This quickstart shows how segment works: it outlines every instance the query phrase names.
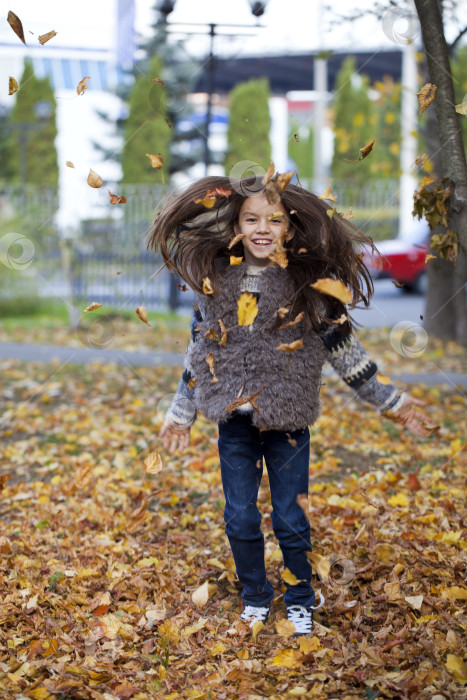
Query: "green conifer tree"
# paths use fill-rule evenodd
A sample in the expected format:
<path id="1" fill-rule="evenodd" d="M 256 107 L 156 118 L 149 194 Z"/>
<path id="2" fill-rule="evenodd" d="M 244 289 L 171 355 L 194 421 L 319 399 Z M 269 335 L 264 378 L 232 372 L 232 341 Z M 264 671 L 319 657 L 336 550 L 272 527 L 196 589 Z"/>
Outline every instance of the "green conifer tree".
<path id="1" fill-rule="evenodd" d="M 375 82 L 374 87 L 380 95 L 374 104 L 375 108 L 375 113 L 372 119 L 377 118 L 374 133 L 376 140 L 375 147 L 368 160 L 371 175 L 376 178 L 398 178 L 400 169 L 401 116 L 401 84 L 396 82 L 389 76 L 385 76 L 384 80 Z"/>
<path id="2" fill-rule="evenodd" d="M 155 55 L 150 62 L 148 73 L 138 75 L 131 92 L 129 103 L 129 114 L 125 123 L 123 152 L 122 157 L 123 183 L 131 184 L 156 183 L 167 182 L 170 163 L 169 148 L 171 137 L 171 128 L 167 122 L 166 97 L 162 83 L 153 82 L 153 77 L 160 77 L 163 69 L 162 59 Z M 153 168 L 147 154 L 161 154 L 164 166 L 160 169 Z"/>
<path id="3" fill-rule="evenodd" d="M 334 123 L 335 142 L 331 170 L 333 178 L 361 186 L 370 179 L 372 154 L 358 162 L 359 150 L 378 136 L 376 131 L 377 121 L 373 104 L 369 96 L 369 82 L 367 76 L 357 73 L 355 58 L 349 57 L 344 60 L 336 80 L 336 92 L 333 105 L 335 114 Z M 379 146 L 376 140 L 375 149 Z"/>
<path id="4" fill-rule="evenodd" d="M 251 79 L 234 87 L 230 94 L 230 111 L 228 131 L 228 148 L 224 164 L 226 173 L 230 172 L 237 162 L 247 160 L 257 163 L 264 168 L 268 168 L 271 158 L 271 147 L 269 138 L 270 124 L 269 101 L 270 91 L 267 79 Z"/>
<path id="5" fill-rule="evenodd" d="M 290 131 L 288 145 L 288 154 L 290 158 L 294 163 L 297 169 L 298 178 L 306 180 L 313 178 L 314 170 L 314 163 L 313 159 L 314 155 L 313 141 L 314 135 L 312 127 L 310 123 L 300 126 L 296 121 L 292 121 Z"/>
<path id="6" fill-rule="evenodd" d="M 10 173 L 13 180 L 39 185 L 52 186 L 58 186 L 58 167 L 55 140 L 57 134 L 56 119 L 56 103 L 54 93 L 49 78 L 38 79 L 34 74 L 32 62 L 26 58 L 22 76 L 19 82 L 19 89 L 16 95 L 16 102 L 9 115 L 10 147 L 11 168 Z"/>
<path id="7" fill-rule="evenodd" d="M 463 46 L 456 51 L 451 61 L 453 80 L 457 104 L 467 103 L 467 46 Z M 462 116 L 461 114 L 460 119 L 465 152 L 467 153 L 467 115 Z"/>

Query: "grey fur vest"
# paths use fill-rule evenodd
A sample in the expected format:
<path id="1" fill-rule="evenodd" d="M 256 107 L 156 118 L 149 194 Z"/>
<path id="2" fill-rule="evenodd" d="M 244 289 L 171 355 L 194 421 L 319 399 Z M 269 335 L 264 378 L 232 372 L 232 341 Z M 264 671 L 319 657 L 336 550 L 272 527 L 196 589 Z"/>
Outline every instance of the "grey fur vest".
<path id="1" fill-rule="evenodd" d="M 253 424 L 260 429 L 297 430 L 313 424 L 320 411 L 319 395 L 322 367 L 326 354 L 322 340 L 316 332 L 309 330 L 306 334 L 303 321 L 293 328 L 272 330 L 279 308 L 286 306 L 293 293 L 293 283 L 287 271 L 277 266 L 266 268 L 261 274 L 257 316 L 252 326 L 238 326 L 237 306 L 242 278 L 246 270 L 245 262 L 237 266 L 228 267 L 220 282 L 220 295 L 213 297 L 200 295 L 197 302 L 203 319 L 196 342 L 192 344 L 187 360 L 196 378 L 195 401 L 198 409 L 209 419 L 215 422 L 225 422 L 232 414 L 225 409 L 236 399 L 250 396 L 260 390 L 256 400 L 258 411 L 252 413 Z M 220 346 L 219 341 L 203 335 L 210 329 L 215 329 L 220 337 L 219 318 L 227 329 L 226 347 Z M 302 338 L 304 347 L 292 352 L 276 349 L 280 344 L 289 343 Z M 206 359 L 211 353 L 214 360 L 214 377 Z M 286 315 L 282 324 L 292 319 Z"/>

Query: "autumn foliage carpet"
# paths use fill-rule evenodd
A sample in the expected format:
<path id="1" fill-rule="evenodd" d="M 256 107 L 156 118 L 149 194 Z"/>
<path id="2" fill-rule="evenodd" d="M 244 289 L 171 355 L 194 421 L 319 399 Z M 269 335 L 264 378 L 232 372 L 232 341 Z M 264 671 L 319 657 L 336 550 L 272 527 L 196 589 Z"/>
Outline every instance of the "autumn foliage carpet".
<path id="1" fill-rule="evenodd" d="M 418 387 L 414 393 L 428 401 L 427 414 L 442 427 L 436 435 L 419 440 L 357 403 L 341 381 L 328 380 L 323 390 L 323 414 L 312 431 L 309 508 L 313 547 L 313 585 L 325 595 L 326 605 L 317 612 L 314 635 L 293 640 L 284 614 L 281 554 L 272 531 L 266 475 L 260 493 L 268 572 L 276 590 L 272 618 L 252 631 L 240 619 L 240 592 L 223 527 L 223 503 L 214 426 L 200 419 L 193 430 L 191 446 L 179 457 L 165 454 L 157 437 L 166 404 L 177 383 L 178 370 L 93 365 L 80 367 L 2 361 L 2 374 L 0 477 L 0 697 L 45 699 L 250 698 L 466 698 L 467 673 L 463 651 L 467 619 L 465 482 L 467 463 L 464 443 L 467 427 L 465 396 L 453 389 Z M 154 450 L 161 452 L 162 470 L 156 474 L 146 471 L 143 460 Z"/>

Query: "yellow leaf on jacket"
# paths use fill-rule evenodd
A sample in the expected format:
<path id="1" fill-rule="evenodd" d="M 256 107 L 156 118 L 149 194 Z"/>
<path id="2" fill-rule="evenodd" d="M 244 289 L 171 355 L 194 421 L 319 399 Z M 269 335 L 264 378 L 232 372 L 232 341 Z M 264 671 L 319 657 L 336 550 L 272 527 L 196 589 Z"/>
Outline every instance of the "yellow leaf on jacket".
<path id="1" fill-rule="evenodd" d="M 338 299 L 343 303 L 346 304 L 350 303 L 352 299 L 352 295 L 349 289 L 339 280 L 335 280 L 331 278 L 323 278 L 310 285 L 312 287 L 318 291 Z"/>
<path id="2" fill-rule="evenodd" d="M 297 339 L 297 340 L 287 343 L 280 344 L 276 349 L 281 351 L 290 352 L 294 352 L 299 349 L 304 347 L 303 340 L 304 339 Z"/>
<path id="3" fill-rule="evenodd" d="M 258 313 L 257 301 L 255 296 L 249 292 L 243 292 L 238 300 L 238 309 L 237 313 L 238 317 L 238 326 L 248 326 L 253 323 Z"/>
<path id="4" fill-rule="evenodd" d="M 209 278 L 205 277 L 204 279 L 203 277 L 203 292 L 205 295 L 209 295 L 213 294 L 213 289 L 212 284 Z"/>
<path id="5" fill-rule="evenodd" d="M 236 265 L 240 264 L 243 260 L 243 257 L 230 256 L 230 265 Z"/>

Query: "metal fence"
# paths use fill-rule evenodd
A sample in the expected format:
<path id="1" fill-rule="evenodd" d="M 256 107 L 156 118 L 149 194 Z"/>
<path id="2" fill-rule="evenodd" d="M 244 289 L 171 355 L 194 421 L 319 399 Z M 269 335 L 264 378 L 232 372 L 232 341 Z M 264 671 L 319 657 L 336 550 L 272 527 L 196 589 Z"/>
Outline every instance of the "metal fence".
<path id="1" fill-rule="evenodd" d="M 162 261 L 146 249 L 146 238 L 151 221 L 166 192 L 162 186 L 125 186 L 126 204 L 113 206 L 103 203 L 90 219 L 82 219 L 79 228 L 65 235 L 55 226 L 55 216 L 58 210 L 58 195 L 57 190 L 20 185 L 4 187 L 0 192 L 0 298 L 9 299 L 30 296 L 63 299 L 81 304 L 94 301 L 124 309 L 133 309 L 143 301 L 147 307 L 155 310 L 178 309 L 189 311 L 194 299 L 193 293 L 179 290 L 175 279 L 162 266 Z M 373 180 L 360 189 L 335 181 L 331 187 L 338 198 L 338 210 L 352 206 L 356 215 L 355 222 L 377 239 L 394 237 L 396 231 L 398 212 L 398 180 Z M 301 183 L 311 189 L 314 183 Z"/>

